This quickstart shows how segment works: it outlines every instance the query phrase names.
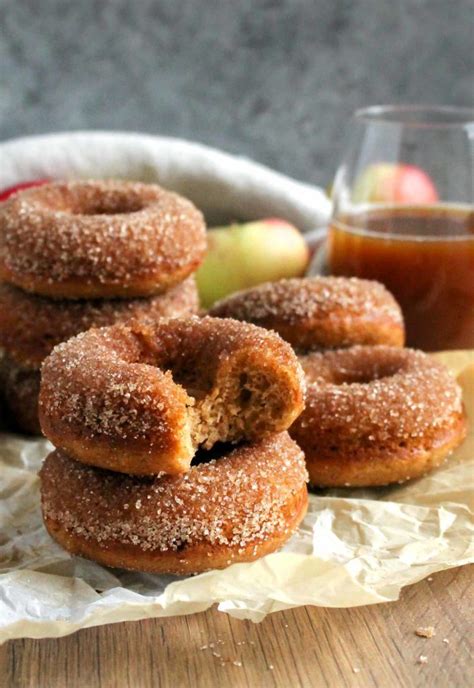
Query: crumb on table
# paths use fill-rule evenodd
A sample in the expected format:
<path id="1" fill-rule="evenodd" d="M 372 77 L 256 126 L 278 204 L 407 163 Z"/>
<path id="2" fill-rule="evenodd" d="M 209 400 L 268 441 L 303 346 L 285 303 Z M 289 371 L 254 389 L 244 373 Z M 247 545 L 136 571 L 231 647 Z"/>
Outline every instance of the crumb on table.
<path id="1" fill-rule="evenodd" d="M 435 636 L 436 634 L 435 628 L 432 626 L 428 626 L 426 627 L 419 627 L 415 630 L 415 634 L 420 637 L 427 638 L 431 638 Z"/>

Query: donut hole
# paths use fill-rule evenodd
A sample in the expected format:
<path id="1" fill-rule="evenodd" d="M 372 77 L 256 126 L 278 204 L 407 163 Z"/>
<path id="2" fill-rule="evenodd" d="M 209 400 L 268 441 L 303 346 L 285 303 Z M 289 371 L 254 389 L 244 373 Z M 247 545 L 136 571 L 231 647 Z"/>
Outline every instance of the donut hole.
<path id="1" fill-rule="evenodd" d="M 76 204 L 72 204 L 68 210 L 70 214 L 77 215 L 122 215 L 134 213 L 143 210 L 144 206 L 143 201 L 137 197 L 130 196 L 119 194 L 112 194 L 111 197 L 106 196 L 100 197 L 99 196 L 84 200 Z"/>
<path id="2" fill-rule="evenodd" d="M 180 337 L 173 338 L 164 336 L 161 341 L 156 340 L 151 331 L 145 330 L 136 330 L 135 336 L 139 346 L 138 360 L 157 367 L 162 371 L 171 375 L 173 382 L 183 388 L 190 398 L 190 407 L 210 393 L 214 385 L 215 371 L 212 365 L 202 365 L 205 358 L 205 341 L 184 342 Z"/>
<path id="3" fill-rule="evenodd" d="M 330 351 L 325 353 L 314 353 L 298 357 L 307 377 L 310 382 L 324 382 L 336 385 L 369 384 L 379 380 L 391 378 L 404 370 L 406 363 L 400 353 L 401 349 L 388 349 L 384 347 L 367 347 L 361 346 L 343 350 Z"/>
<path id="4" fill-rule="evenodd" d="M 380 380 L 391 377 L 399 372 L 399 368 L 390 368 L 384 369 L 376 365 L 368 366 L 368 369 L 353 370 L 341 369 L 343 370 L 334 371 L 332 378 L 332 382 L 337 385 L 346 384 L 369 384 L 377 380 Z"/>
<path id="5" fill-rule="evenodd" d="M 213 384 L 212 376 L 209 371 L 202 371 L 195 360 L 169 361 L 163 368 L 171 373 L 174 382 L 184 388 L 188 395 L 197 401 L 201 400 L 211 391 Z"/>
<path id="6" fill-rule="evenodd" d="M 85 185 L 74 187 L 58 187 L 46 189 L 35 197 L 35 203 L 45 209 L 55 212 L 61 212 L 76 216 L 118 215 L 130 214 L 143 210 L 145 206 L 144 199 L 137 194 L 117 189 L 110 189 L 105 192 L 100 192 L 94 187 Z"/>

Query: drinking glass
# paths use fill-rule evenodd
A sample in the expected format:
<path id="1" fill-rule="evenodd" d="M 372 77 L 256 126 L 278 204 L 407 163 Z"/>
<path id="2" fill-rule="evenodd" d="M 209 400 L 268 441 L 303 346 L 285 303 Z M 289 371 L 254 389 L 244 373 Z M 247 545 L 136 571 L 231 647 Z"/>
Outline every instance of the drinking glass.
<path id="1" fill-rule="evenodd" d="M 408 345 L 429 351 L 445 349 L 474 348 L 474 110 L 466 108 L 407 106 L 376 106 L 357 111 L 352 120 L 346 153 L 336 175 L 333 187 L 334 208 L 327 241 L 327 266 L 331 274 L 374 279 L 384 283 L 401 305 L 405 320 Z"/>

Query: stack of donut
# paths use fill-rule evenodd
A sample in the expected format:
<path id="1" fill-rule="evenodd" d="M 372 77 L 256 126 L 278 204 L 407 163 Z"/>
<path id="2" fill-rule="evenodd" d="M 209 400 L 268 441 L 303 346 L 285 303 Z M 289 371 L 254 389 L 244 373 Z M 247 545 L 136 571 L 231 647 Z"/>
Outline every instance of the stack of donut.
<path id="1" fill-rule="evenodd" d="M 192 274 L 200 264 L 206 250 L 205 225 L 202 215 L 188 200 L 154 185 L 116 181 L 51 183 L 18 192 L 0 205 L 0 400 L 13 425 L 20 431 L 36 434 L 40 432 L 37 410 L 41 363 L 57 344 L 87 329 L 131 320 L 144 321 L 195 313 L 198 307 L 197 291 Z"/>
<path id="2" fill-rule="evenodd" d="M 151 572 L 194 573 L 257 558 L 280 547 L 292 534 L 303 517 L 307 506 L 307 476 L 303 453 L 286 431 L 304 408 L 304 373 L 290 345 L 276 334 L 247 323 L 193 316 L 197 308 L 196 288 L 191 276 L 201 261 L 206 248 L 204 219 L 190 202 L 155 185 L 109 182 L 54 183 L 20 192 L 0 206 L 0 340 L 3 356 L 0 383 L 5 401 L 20 427 L 34 432 L 40 428 L 57 448 L 44 461 L 41 473 L 41 493 L 44 522 L 51 535 L 69 551 L 111 566 Z"/>
<path id="3" fill-rule="evenodd" d="M 187 317 L 93 329 L 57 346 L 43 364 L 39 407 L 42 430 L 57 448 L 46 459 L 40 473 L 44 524 L 53 538 L 70 552 L 96 560 L 102 564 L 134 570 L 184 574 L 224 567 L 234 562 L 251 561 L 280 547 L 293 533 L 305 514 L 307 502 L 307 476 L 303 453 L 286 431 L 304 408 L 304 373 L 290 345 L 275 333 L 231 319 Z"/>
<path id="4" fill-rule="evenodd" d="M 446 368 L 422 352 L 404 348 L 404 326 L 400 308 L 389 292 L 379 283 L 355 278 L 315 277 L 268 283 L 233 295 L 216 304 L 210 311 L 211 316 L 234 318 L 276 331 L 294 347 L 305 372 L 307 387 L 306 408 L 290 429 L 290 434 L 304 451 L 311 484 L 320 487 L 378 486 L 417 478 L 438 465 L 463 441 L 466 433 L 466 419 L 461 398 L 461 389 Z"/>

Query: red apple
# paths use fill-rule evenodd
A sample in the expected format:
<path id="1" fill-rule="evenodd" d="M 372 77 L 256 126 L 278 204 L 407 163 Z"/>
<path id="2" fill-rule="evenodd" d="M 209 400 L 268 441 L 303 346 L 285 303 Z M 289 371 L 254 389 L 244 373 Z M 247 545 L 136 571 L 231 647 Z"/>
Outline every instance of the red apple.
<path id="1" fill-rule="evenodd" d="M 23 182 L 0 191 L 0 202 L 7 200 L 10 196 L 17 192 L 28 188 L 43 185 L 51 180 L 45 179 L 41 179 L 39 180 L 35 180 Z"/>
<path id="2" fill-rule="evenodd" d="M 272 281 L 282 278 L 303 275 L 308 262 L 309 252 L 304 238 L 297 228 L 285 221 L 277 218 L 269 218 L 258 221 L 215 228 L 208 231 L 208 252 L 204 261 L 197 273 L 197 282 L 202 305 L 208 308 L 217 300 L 237 291 L 268 281 Z"/>
<path id="3" fill-rule="evenodd" d="M 438 194 L 435 186 L 428 174 L 419 167 L 403 164 L 381 163 L 368 166 L 359 176 L 355 183 L 352 194 L 352 200 L 356 203 L 370 202 L 375 203 L 416 204 L 432 204 L 438 202 Z"/>

